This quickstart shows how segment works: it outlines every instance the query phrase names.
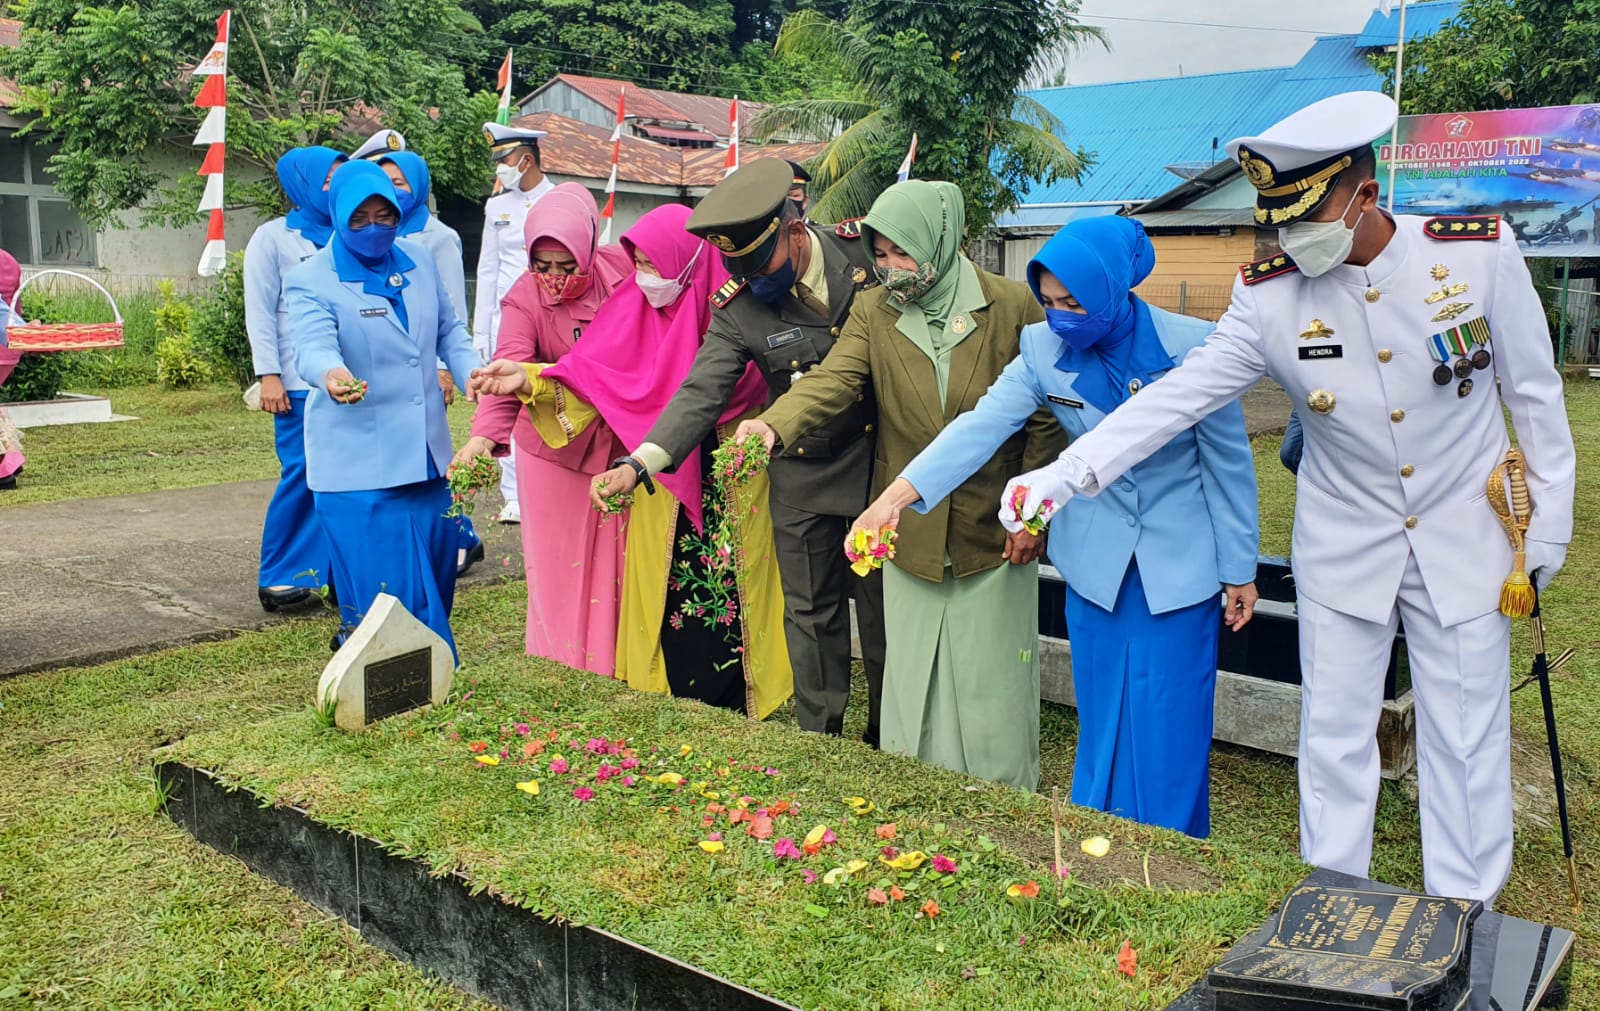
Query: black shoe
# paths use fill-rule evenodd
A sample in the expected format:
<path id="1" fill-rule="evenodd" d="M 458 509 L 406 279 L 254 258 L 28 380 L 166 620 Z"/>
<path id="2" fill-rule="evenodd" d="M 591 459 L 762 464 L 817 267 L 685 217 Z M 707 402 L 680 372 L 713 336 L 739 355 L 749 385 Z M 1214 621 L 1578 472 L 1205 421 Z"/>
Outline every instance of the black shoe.
<path id="1" fill-rule="evenodd" d="M 337 653 L 349 636 L 355 631 L 355 627 L 347 624 L 342 624 L 339 629 L 330 640 L 330 652 Z"/>
<path id="2" fill-rule="evenodd" d="M 12 474 L 4 478 L 0 478 L 0 491 L 14 490 L 17 485 L 17 478 L 24 474 L 25 467 L 19 467 Z"/>
<path id="3" fill-rule="evenodd" d="M 274 612 L 283 607 L 287 607 L 302 603 L 309 599 L 312 595 L 309 589 L 301 587 L 293 587 L 281 590 L 277 590 L 263 587 L 258 589 L 258 597 L 264 610 L 268 612 Z"/>
<path id="4" fill-rule="evenodd" d="M 478 562 L 483 561 L 486 555 L 484 544 L 481 541 L 473 547 L 467 550 L 464 560 L 459 562 L 457 572 L 458 579 L 462 577 Z"/>
<path id="5" fill-rule="evenodd" d="M 864 744 L 874 750 L 881 750 L 880 743 L 880 735 L 876 730 L 869 728 L 864 734 L 862 739 Z"/>

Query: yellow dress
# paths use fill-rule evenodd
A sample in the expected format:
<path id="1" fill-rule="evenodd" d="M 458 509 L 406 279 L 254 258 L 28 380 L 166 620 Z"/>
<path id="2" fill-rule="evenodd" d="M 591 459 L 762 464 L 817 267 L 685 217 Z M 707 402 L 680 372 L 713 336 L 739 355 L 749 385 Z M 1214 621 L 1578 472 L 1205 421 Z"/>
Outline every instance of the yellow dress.
<path id="1" fill-rule="evenodd" d="M 772 534 L 767 477 L 763 471 L 738 488 L 733 505 L 738 513 L 735 576 L 739 607 L 740 639 L 746 713 L 763 719 L 784 704 L 794 690 L 783 625 L 784 604 Z M 671 571 L 677 558 L 674 538 L 681 504 L 671 492 L 658 485 L 654 495 L 639 491 L 625 516 L 627 543 L 618 629 L 616 676 L 636 689 L 670 694 L 662 637 Z M 558 382 L 542 378 L 543 364 L 524 365 L 534 389 L 520 397 L 529 408 L 535 430 L 550 446 L 560 448 L 599 418 L 596 410 Z M 729 440 L 742 417 L 718 427 L 718 442 Z M 704 494 L 715 494 L 708 483 Z"/>

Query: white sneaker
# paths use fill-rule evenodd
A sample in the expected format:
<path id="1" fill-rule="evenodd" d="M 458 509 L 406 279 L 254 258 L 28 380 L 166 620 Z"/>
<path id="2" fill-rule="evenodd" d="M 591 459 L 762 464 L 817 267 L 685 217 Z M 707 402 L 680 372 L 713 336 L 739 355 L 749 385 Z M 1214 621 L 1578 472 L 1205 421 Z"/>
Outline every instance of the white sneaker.
<path id="1" fill-rule="evenodd" d="M 496 517 L 497 522 L 504 524 L 520 524 L 520 508 L 518 502 L 507 502 Z"/>

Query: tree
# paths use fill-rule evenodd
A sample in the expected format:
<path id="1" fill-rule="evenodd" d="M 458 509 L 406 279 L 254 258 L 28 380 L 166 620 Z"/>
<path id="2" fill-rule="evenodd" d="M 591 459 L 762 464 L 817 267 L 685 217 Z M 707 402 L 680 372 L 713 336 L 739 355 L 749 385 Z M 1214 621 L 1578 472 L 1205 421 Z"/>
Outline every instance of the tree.
<path id="1" fill-rule="evenodd" d="M 1465 0 L 1457 16 L 1430 37 L 1406 43 L 1405 78 L 1401 96 L 1404 113 L 1413 114 L 1592 103 L 1600 91 L 1600 0 Z M 1394 56 L 1385 54 L 1373 63 L 1388 79 L 1388 91 L 1393 92 Z"/>
<path id="2" fill-rule="evenodd" d="M 318 4 L 293 0 L 239 0 L 234 6 L 229 78 L 228 155 L 270 169 L 284 151 L 294 146 L 342 141 L 348 124 L 378 120 L 404 131 L 409 144 L 430 160 L 436 191 L 481 196 L 487 182 L 475 136 L 492 99 L 470 99 L 462 67 L 489 66 L 478 78 L 491 83 L 494 65 L 481 31 L 456 0 L 334 0 Z M 59 147 L 49 164 L 56 186 L 90 223 L 116 226 L 118 212 L 140 207 L 150 222 L 192 222 L 203 181 L 186 173 L 175 182 L 165 179 L 156 160 L 165 151 L 199 160 L 191 141 L 202 114 L 191 105 L 197 85 L 188 74 L 214 41 L 216 7 L 191 0 L 144 0 L 115 7 L 80 6 L 75 0 L 31 0 L 21 7 L 24 23 L 20 48 L 0 54 L 0 70 L 18 82 L 17 113 L 31 120 L 23 132 Z M 229 204 L 279 211 L 281 196 L 275 183 L 244 184 L 230 180 Z"/>
<path id="3" fill-rule="evenodd" d="M 766 110 L 753 127 L 760 136 L 806 133 L 828 143 L 812 167 L 819 219 L 837 219 L 864 215 L 877 195 L 890 183 L 914 132 L 919 142 L 916 175 L 953 181 L 964 190 L 970 232 L 979 234 L 1019 201 L 1019 189 L 1030 182 L 1075 178 L 1088 166 L 1088 153 L 1070 150 L 1059 138 L 1064 126 L 1038 102 L 1017 92 L 1037 67 L 1062 60 L 1084 43 L 1102 41 L 1099 31 L 1076 21 L 1077 1 L 1031 3 L 1026 0 L 998 0 L 978 5 L 859 0 L 846 22 L 832 21 L 815 11 L 801 11 L 788 18 L 777 42 L 778 53 L 837 59 L 853 77 L 851 94 L 844 98 L 807 98 L 784 102 Z"/>

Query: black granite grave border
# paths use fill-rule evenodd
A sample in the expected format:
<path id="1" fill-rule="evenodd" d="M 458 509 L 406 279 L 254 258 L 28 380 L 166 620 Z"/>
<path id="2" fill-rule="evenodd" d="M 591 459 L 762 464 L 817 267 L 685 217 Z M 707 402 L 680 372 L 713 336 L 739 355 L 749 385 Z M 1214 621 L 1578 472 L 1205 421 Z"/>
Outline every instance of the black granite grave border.
<path id="1" fill-rule="evenodd" d="M 597 928 L 560 923 L 473 889 L 460 874 L 434 876 L 423 862 L 386 853 L 377 841 L 324 825 L 299 808 L 273 805 L 249 790 L 225 787 L 209 770 L 165 760 L 154 770 L 165 793 L 167 816 L 199 841 L 286 887 L 317 908 L 345 920 L 368 942 L 452 985 L 512 1011 L 615 1011 L 618 1007 L 643 1011 L 752 1011 L 794 1008 Z"/>

